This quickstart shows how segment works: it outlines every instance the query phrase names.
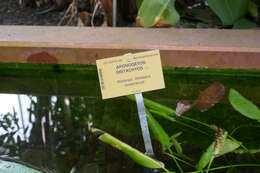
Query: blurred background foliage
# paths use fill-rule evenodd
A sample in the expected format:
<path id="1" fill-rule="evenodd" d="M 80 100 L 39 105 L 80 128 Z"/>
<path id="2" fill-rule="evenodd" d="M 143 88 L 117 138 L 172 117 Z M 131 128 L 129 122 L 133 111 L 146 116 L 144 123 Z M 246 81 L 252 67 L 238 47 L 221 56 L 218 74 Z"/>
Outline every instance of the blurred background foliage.
<path id="1" fill-rule="evenodd" d="M 259 12 L 260 0 L 235 0 L 237 1 L 229 0 L 117 0 L 117 9 L 116 7 L 117 16 L 116 20 L 117 26 L 130 26 L 153 27 L 167 27 L 190 28 L 222 28 L 245 29 L 256 28 L 260 25 Z M 24 7 L 39 8 L 43 8 L 45 9 L 38 13 L 43 14 L 50 13 L 53 11 L 60 11 L 64 10 L 65 12 L 58 25 L 87 26 L 112 26 L 113 6 L 113 0 L 18 0 L 20 5 Z"/>

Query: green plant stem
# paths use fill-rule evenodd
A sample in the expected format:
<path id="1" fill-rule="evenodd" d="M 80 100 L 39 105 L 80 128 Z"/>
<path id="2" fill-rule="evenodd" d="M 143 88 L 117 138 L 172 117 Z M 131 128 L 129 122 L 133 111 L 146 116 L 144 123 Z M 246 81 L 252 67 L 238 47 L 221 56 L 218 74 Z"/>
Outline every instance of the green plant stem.
<path id="1" fill-rule="evenodd" d="M 165 172 L 169 172 L 176 173 L 171 171 L 170 171 L 166 168 L 162 168 Z"/>
<path id="2" fill-rule="evenodd" d="M 214 158 L 214 154 L 211 158 L 207 168 L 206 173 L 208 173 L 210 170 L 210 168 L 212 164 L 215 157 Z"/>
<path id="3" fill-rule="evenodd" d="M 202 134 L 206 135 L 207 136 L 211 136 L 209 134 L 203 131 L 188 124 L 178 121 L 176 121 L 176 123 L 189 128 L 201 133 Z"/>
<path id="4" fill-rule="evenodd" d="M 172 158 L 175 157 L 175 159 L 193 168 L 195 168 L 195 166 L 191 164 L 186 161 L 181 159 L 176 156 L 174 156 L 172 155 L 176 153 L 170 154 L 165 152 L 164 154 Z"/>
<path id="5" fill-rule="evenodd" d="M 229 165 L 217 167 L 209 169 L 209 171 L 211 171 L 225 169 L 237 167 L 260 167 L 260 164 L 239 164 L 235 165 Z M 199 173 L 202 171 L 200 170 L 201 171 L 197 171 L 187 172 L 188 173 Z"/>
<path id="6" fill-rule="evenodd" d="M 168 115 L 163 112 L 152 109 L 149 109 L 150 112 L 154 114 L 158 115 L 170 121 L 175 122 L 176 122 L 176 121 L 175 117 L 172 117 Z"/>
<path id="7" fill-rule="evenodd" d="M 176 165 L 181 173 L 185 173 L 184 172 L 176 158 L 173 153 L 171 149 L 169 147 L 168 150 L 172 156 L 173 159 Z"/>
<path id="8" fill-rule="evenodd" d="M 169 116 L 164 114 L 164 113 L 151 109 L 149 110 L 152 114 L 153 113 L 162 117 L 168 120 L 176 123 L 181 125 L 192 129 L 205 135 L 210 136 L 209 134 L 199 129 L 194 127 L 182 122 L 178 121 L 174 118 L 170 117 Z"/>
<path id="9" fill-rule="evenodd" d="M 212 129 L 212 128 L 209 124 L 205 123 L 202 122 L 191 118 L 185 116 L 181 116 L 181 118 L 186 120 L 194 122 L 198 124 L 200 124 L 213 130 L 215 129 Z"/>

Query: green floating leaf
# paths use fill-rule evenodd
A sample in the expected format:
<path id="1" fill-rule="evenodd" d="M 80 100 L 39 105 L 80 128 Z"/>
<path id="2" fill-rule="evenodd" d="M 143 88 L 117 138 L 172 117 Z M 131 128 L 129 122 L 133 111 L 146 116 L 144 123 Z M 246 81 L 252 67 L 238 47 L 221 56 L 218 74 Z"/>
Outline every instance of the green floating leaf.
<path id="1" fill-rule="evenodd" d="M 250 29 L 258 27 L 257 26 L 257 24 L 253 22 L 252 22 L 249 20 L 244 18 L 239 20 L 234 24 L 233 29 Z"/>
<path id="2" fill-rule="evenodd" d="M 145 98 L 144 99 L 144 103 L 146 107 L 152 109 L 156 111 L 158 111 L 164 114 L 169 115 L 175 115 L 175 110 L 172 109 L 168 107 L 158 103 Z M 127 97 L 127 98 L 133 101 L 135 101 L 135 97 L 134 95 L 130 95 L 128 96 Z"/>
<path id="3" fill-rule="evenodd" d="M 225 25 L 232 25 L 238 20 L 241 18 L 245 17 L 246 14 L 248 10 L 248 4 L 249 0 L 210 0 L 206 0 L 206 1 L 211 9 L 214 11 L 221 20 L 224 26 Z"/>
<path id="4" fill-rule="evenodd" d="M 139 10 L 138 15 L 139 22 L 141 26 L 147 27 L 160 26 L 171 25 L 175 25 L 179 22 L 180 18 L 179 14 L 178 13 L 175 8 L 174 3 L 175 5 L 175 0 L 143 0 L 143 2 Z"/>
<path id="5" fill-rule="evenodd" d="M 218 157 L 231 152 L 235 150 L 241 146 L 241 143 L 228 139 L 225 139 L 224 143 L 221 149 L 219 154 L 216 156 Z"/>
<path id="6" fill-rule="evenodd" d="M 105 143 L 106 143 L 121 151 L 127 155 L 137 163 L 142 166 L 149 168 L 157 168 L 164 169 L 164 165 L 163 163 L 152 158 L 144 154 L 136 149 L 121 141 L 107 133 L 104 132 L 98 129 L 92 128 L 92 132 L 101 134 L 98 138 Z"/>
<path id="7" fill-rule="evenodd" d="M 21 164 L 16 163 L 7 161 L 0 160 L 0 172 L 3 173 L 44 173 L 42 172 L 41 172 L 37 170 L 30 168 Z"/>
<path id="8" fill-rule="evenodd" d="M 229 100 L 234 109 L 236 110 L 245 116 L 252 119 L 260 121 L 260 112 L 259 108 L 250 101 L 248 100 L 240 94 L 235 90 L 234 89 L 230 89 L 229 96 Z"/>
<path id="9" fill-rule="evenodd" d="M 146 110 L 147 114 L 147 120 L 150 128 L 154 136 L 162 145 L 164 149 L 166 149 L 170 147 L 170 138 L 163 128 L 158 122 L 151 114 L 148 110 Z"/>
<path id="10" fill-rule="evenodd" d="M 196 166 L 197 170 L 201 170 L 205 168 L 209 163 L 211 161 L 212 157 L 214 157 L 215 144 L 215 140 L 207 149 L 202 155 L 197 165 Z"/>

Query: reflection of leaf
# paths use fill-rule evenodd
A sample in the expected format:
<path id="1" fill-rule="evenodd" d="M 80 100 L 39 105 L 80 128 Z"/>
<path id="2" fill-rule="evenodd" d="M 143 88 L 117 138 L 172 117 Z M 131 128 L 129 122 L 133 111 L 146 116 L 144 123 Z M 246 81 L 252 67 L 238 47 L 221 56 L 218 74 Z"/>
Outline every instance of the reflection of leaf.
<path id="1" fill-rule="evenodd" d="M 196 166 L 197 170 L 201 170 L 205 168 L 209 163 L 212 158 L 213 157 L 214 157 L 215 142 L 213 142 L 202 155 L 197 165 Z"/>
<path id="2" fill-rule="evenodd" d="M 233 25 L 238 19 L 242 18 L 246 15 L 248 8 L 248 0 L 210 0 L 206 0 L 206 1 L 211 9 L 216 13 L 221 20 L 224 26 L 225 25 Z"/>
<path id="3" fill-rule="evenodd" d="M 114 147 L 121 151 L 127 155 L 131 158 L 137 163 L 145 167 L 150 168 L 164 168 L 164 164 L 161 162 L 157 161 L 154 159 L 133 148 L 127 144 L 121 141 L 114 137 L 109 134 L 102 131 L 101 130 L 92 128 L 92 132 L 101 134 L 98 138 L 105 143 L 109 144 Z"/>
<path id="4" fill-rule="evenodd" d="M 234 109 L 236 110 L 245 116 L 252 119 L 260 121 L 260 111 L 258 107 L 241 95 L 235 90 L 234 89 L 230 89 L 229 96 L 229 100 Z"/>
<path id="5" fill-rule="evenodd" d="M 165 26 L 176 25 L 179 21 L 180 17 L 174 6 L 175 0 L 143 0 L 143 1 L 139 10 L 137 19 L 138 19 L 140 25 L 146 27 L 161 26 Z"/>

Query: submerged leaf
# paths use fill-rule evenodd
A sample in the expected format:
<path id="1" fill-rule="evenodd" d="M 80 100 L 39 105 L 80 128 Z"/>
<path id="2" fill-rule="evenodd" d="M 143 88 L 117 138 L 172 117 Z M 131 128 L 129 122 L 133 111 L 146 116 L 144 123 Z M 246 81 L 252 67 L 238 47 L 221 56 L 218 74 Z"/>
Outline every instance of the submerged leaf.
<path id="1" fill-rule="evenodd" d="M 147 111 L 147 120 L 150 128 L 155 137 L 162 145 L 164 149 L 166 149 L 170 147 L 170 138 L 163 128 L 158 122 L 151 114 L 147 109 L 146 113 Z"/>
<path id="2" fill-rule="evenodd" d="M 207 110 L 212 107 L 217 103 L 224 97 L 225 93 L 225 88 L 222 84 L 218 82 L 214 82 L 214 83 L 204 90 L 200 92 L 200 94 L 196 100 L 192 103 L 189 101 L 183 100 L 178 102 L 177 104 L 176 111 L 176 115 L 179 116 L 180 116 L 187 111 L 194 107 L 195 107 L 201 111 L 202 112 Z"/>
<path id="3" fill-rule="evenodd" d="M 209 163 L 212 158 L 213 157 L 214 157 L 215 141 L 207 148 L 207 149 L 202 155 L 197 165 L 196 166 L 197 170 L 201 170 L 205 168 Z"/>
<path id="4" fill-rule="evenodd" d="M 234 89 L 230 89 L 229 96 L 229 100 L 234 109 L 236 110 L 245 116 L 252 119 L 260 121 L 260 112 L 259 108 L 250 101 L 248 100 L 240 94 L 235 90 Z"/>
<path id="5" fill-rule="evenodd" d="M 147 27 L 160 26 L 167 26 L 176 25 L 179 21 L 180 17 L 178 13 L 175 8 L 175 0 L 143 0 L 143 1 L 139 10 L 137 20 L 141 26 Z"/>
<path id="6" fill-rule="evenodd" d="M 116 138 L 107 133 L 104 132 L 98 129 L 92 128 L 92 132 L 96 133 L 101 134 L 98 138 L 105 143 L 106 143 L 116 148 L 121 151 L 127 155 L 137 163 L 142 166 L 149 168 L 164 168 L 164 164 L 163 163 L 152 158 L 146 155 L 134 148 Z"/>
<path id="7" fill-rule="evenodd" d="M 211 9 L 216 13 L 221 20 L 224 26 L 225 25 L 232 25 L 238 20 L 246 15 L 248 8 L 248 0 L 235 0 L 235 3 L 234 0 L 206 0 L 206 1 Z"/>
<path id="8" fill-rule="evenodd" d="M 199 96 L 193 105 L 197 108 L 202 112 L 207 110 L 212 107 L 217 103 L 224 97 L 225 93 L 225 88 L 222 84 L 218 82 L 214 82 L 214 83 L 209 86 L 209 87 L 202 91 L 201 92 Z"/>

